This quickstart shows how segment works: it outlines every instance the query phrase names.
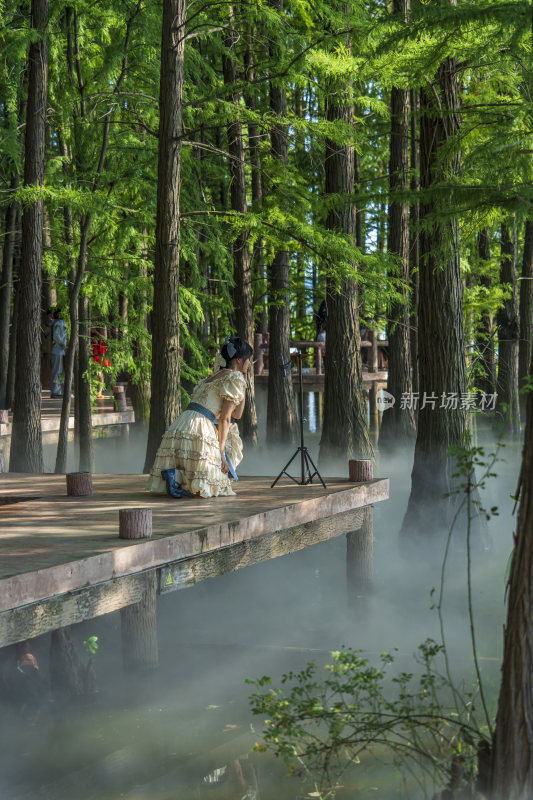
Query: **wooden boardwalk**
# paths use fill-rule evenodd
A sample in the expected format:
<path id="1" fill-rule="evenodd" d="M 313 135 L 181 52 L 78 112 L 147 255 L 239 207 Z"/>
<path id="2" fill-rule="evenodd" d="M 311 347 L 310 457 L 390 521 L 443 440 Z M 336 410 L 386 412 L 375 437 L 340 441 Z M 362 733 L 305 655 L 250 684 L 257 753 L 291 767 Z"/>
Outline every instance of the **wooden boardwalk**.
<path id="1" fill-rule="evenodd" d="M 66 497 L 65 476 L 4 474 L 0 478 L 0 646 L 139 602 L 146 589 L 146 574 L 158 570 L 160 591 L 176 588 L 290 552 L 361 527 L 361 509 L 389 497 L 388 479 L 379 479 L 357 485 L 341 479 L 330 480 L 326 490 L 318 484 L 302 487 L 287 482 L 270 489 L 271 478 L 241 477 L 234 497 L 176 500 L 145 492 L 145 475 L 94 475 L 94 496 L 86 498 Z M 153 537 L 142 540 L 126 541 L 118 538 L 118 509 L 152 507 Z"/>
<path id="2" fill-rule="evenodd" d="M 92 427 L 103 427 L 108 426 L 130 424 L 135 422 L 134 412 L 130 404 L 126 411 L 120 412 L 115 410 L 113 398 L 109 397 L 103 409 L 98 411 L 92 415 Z M 57 432 L 59 428 L 62 402 L 62 398 L 49 398 L 49 391 L 43 391 L 41 401 L 41 427 L 43 434 Z M 10 412 L 8 424 L 0 422 L 0 437 L 6 437 L 11 436 L 12 428 L 12 416 Z M 69 430 L 74 430 L 74 418 L 73 414 L 74 402 L 74 397 L 71 402 L 71 414 L 69 418 Z"/>

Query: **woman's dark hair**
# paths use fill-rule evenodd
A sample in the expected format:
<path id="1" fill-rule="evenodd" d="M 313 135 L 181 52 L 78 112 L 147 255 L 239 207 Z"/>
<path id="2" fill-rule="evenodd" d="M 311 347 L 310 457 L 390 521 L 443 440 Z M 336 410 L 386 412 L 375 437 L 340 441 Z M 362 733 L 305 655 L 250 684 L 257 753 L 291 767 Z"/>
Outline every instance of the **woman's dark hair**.
<path id="1" fill-rule="evenodd" d="M 221 354 L 226 362 L 226 365 L 230 364 L 233 359 L 240 358 L 245 360 L 251 358 L 253 354 L 253 349 L 247 342 L 237 337 L 229 337 L 229 341 L 226 342 L 221 349 Z M 229 356 L 229 352 L 233 352 L 233 355 Z M 233 348 L 228 346 L 233 344 Z M 232 351 L 234 347 L 235 352 Z"/>

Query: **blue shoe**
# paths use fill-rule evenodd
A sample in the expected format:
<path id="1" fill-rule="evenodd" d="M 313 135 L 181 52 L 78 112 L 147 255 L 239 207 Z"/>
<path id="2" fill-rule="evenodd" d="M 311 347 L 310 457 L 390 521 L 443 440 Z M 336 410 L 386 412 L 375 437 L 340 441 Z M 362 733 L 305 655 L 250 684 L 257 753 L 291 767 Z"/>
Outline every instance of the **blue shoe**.
<path id="1" fill-rule="evenodd" d="M 168 469 L 161 472 L 162 478 L 167 482 L 167 491 L 169 495 L 177 499 L 184 497 L 192 497 L 193 495 L 186 490 L 182 488 L 180 484 L 175 481 L 175 469 Z"/>

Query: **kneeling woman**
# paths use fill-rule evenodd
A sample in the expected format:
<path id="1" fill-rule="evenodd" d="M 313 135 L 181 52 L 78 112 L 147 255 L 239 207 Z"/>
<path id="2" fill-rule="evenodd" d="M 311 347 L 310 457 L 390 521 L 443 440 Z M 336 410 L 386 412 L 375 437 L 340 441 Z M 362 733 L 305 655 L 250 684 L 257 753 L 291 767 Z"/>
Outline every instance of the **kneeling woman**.
<path id="1" fill-rule="evenodd" d="M 236 337 L 228 337 L 216 361 L 214 374 L 200 381 L 192 392 L 190 404 L 165 433 L 156 455 L 147 489 L 156 492 L 167 492 L 175 497 L 198 494 L 206 498 L 222 495 L 234 495 L 230 479 L 237 480 L 235 469 L 242 459 L 242 444 L 236 424 L 231 422 L 231 418 L 240 419 L 244 410 L 245 394 L 247 384 L 246 377 L 250 364 L 252 349 L 249 344 Z"/>

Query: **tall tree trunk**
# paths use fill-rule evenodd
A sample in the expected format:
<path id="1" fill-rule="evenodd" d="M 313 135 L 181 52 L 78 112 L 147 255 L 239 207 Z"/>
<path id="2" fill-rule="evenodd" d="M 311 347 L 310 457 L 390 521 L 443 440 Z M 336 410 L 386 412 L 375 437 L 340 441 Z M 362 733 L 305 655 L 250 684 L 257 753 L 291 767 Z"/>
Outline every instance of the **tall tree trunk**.
<path id="1" fill-rule="evenodd" d="M 327 278 L 327 351 L 324 396 L 324 415 L 319 457 L 321 463 L 327 467 L 335 459 L 346 459 L 352 455 L 365 458 L 374 456 L 366 419 L 366 401 L 362 384 L 362 369 L 358 303 L 358 290 L 355 277 L 343 276 L 338 284 L 333 275 Z M 335 206 L 328 212 L 326 226 L 330 230 L 347 234 L 356 244 L 356 208 L 353 198 L 355 187 L 355 152 L 353 146 L 340 145 L 327 138 L 325 146 L 325 194 L 338 197 Z M 332 84 L 326 97 L 326 120 L 333 123 L 341 121 L 349 125 L 354 124 L 352 99 L 348 96 L 352 88 L 344 89 Z M 354 263 L 353 272 L 357 269 Z"/>
<path id="2" fill-rule="evenodd" d="M 492 800 L 529 800 L 533 795 L 533 593 L 533 477 L 533 392 L 528 392 L 527 399 L 526 423 L 520 475 L 516 494 L 520 497 L 514 551 L 510 570 L 507 617 L 504 633 L 503 661 L 496 723 L 492 745 Z M 533 359 L 529 368 L 529 374 L 533 374 Z"/>
<path id="3" fill-rule="evenodd" d="M 68 427 L 70 415 L 70 408 L 75 358 L 79 341 L 78 332 L 78 302 L 87 260 L 87 241 L 91 219 L 91 214 L 82 217 L 80 244 L 76 276 L 69 293 L 69 309 L 71 329 L 71 334 L 64 366 L 65 376 L 57 451 L 56 455 L 55 472 L 61 473 L 66 472 L 68 440 Z M 92 436 L 92 421 L 90 417 L 90 392 L 89 394 L 89 419 L 91 426 L 91 438 Z M 92 462 L 92 456 L 88 456 L 87 463 Z M 90 329 L 88 325 L 86 334 L 90 334 Z M 84 387 L 85 395 L 88 390 Z M 89 449 L 92 450 L 92 442 Z"/>
<path id="4" fill-rule="evenodd" d="M 24 211 L 22 221 L 22 249 L 19 276 L 20 303 L 25 313 L 19 316 L 17 332 L 17 360 L 15 380 L 15 406 L 10 457 L 10 471 L 31 472 L 43 472 L 41 417 L 40 340 L 41 316 L 40 312 L 42 255 L 43 251 L 43 201 L 41 197 Z M 28 61 L 29 69 L 25 148 L 24 181 L 25 186 L 40 186 L 44 183 L 45 160 L 45 133 L 47 98 L 48 56 L 46 29 L 49 0 L 32 0 L 32 26 L 39 37 L 30 44 Z"/>
<path id="5" fill-rule="evenodd" d="M 92 220 L 92 213 L 85 213 L 80 220 L 80 242 L 75 276 L 70 269 L 72 282 L 69 294 L 69 304 L 71 327 L 71 337 L 65 365 L 65 377 L 59 435 L 55 469 L 56 473 L 64 472 L 66 468 L 71 392 L 77 343 L 79 344 L 78 327 L 78 316 L 79 298 L 87 263 L 89 234 Z M 73 81 L 74 59 L 76 59 L 80 105 L 75 111 L 74 119 L 75 127 L 78 116 L 85 117 L 85 98 L 83 82 L 81 76 L 80 55 L 78 47 L 77 32 L 75 36 L 75 54 L 72 45 L 72 25 L 76 32 L 76 16 L 69 7 L 66 17 L 68 31 L 67 64 Z M 78 387 L 82 387 L 86 396 L 79 410 L 84 416 L 84 425 L 88 424 L 91 430 L 85 433 L 80 440 L 80 461 L 92 465 L 94 461 L 92 451 L 92 424 L 90 402 L 90 387 L 83 383 L 83 369 L 78 376 Z M 104 169 L 109 141 L 109 132 L 113 107 L 110 107 L 104 121 L 98 161 L 92 183 L 92 191 L 96 191 L 100 177 Z M 132 25 L 141 8 L 141 0 L 138 0 L 136 8 L 127 20 L 124 47 L 121 70 L 114 86 L 113 93 L 118 94 L 126 76 L 128 53 Z M 67 247 L 72 243 L 72 221 L 70 209 L 64 209 Z M 89 350 L 90 325 L 87 325 L 87 354 Z M 82 361 L 90 362 L 86 353 L 81 356 Z M 63 154 L 66 155 L 63 145 Z M 78 150 L 76 156 L 80 155 Z"/>
<path id="6" fill-rule="evenodd" d="M 0 408 L 7 408 L 6 404 L 9 351 L 11 315 L 11 301 L 13 293 L 13 267 L 14 263 L 17 211 L 17 206 L 15 202 L 11 202 L 6 210 L 5 234 L 0 284 Z M 19 181 L 19 174 L 13 174 L 9 189 L 14 193 L 18 187 Z"/>
<path id="7" fill-rule="evenodd" d="M 411 295 L 410 312 L 410 345 L 412 376 L 412 388 L 415 393 L 419 392 L 418 369 L 418 310 L 420 250 L 419 243 L 419 203 L 417 199 L 410 204 L 409 215 L 410 232 L 409 257 Z M 415 195 L 419 190 L 419 171 L 420 167 L 419 158 L 419 136 L 418 127 L 420 107 L 419 91 L 410 89 L 410 131 L 411 135 L 410 150 L 410 166 L 412 175 L 410 189 Z M 415 424 L 417 416 L 415 413 Z"/>
<path id="8" fill-rule="evenodd" d="M 15 390 L 16 357 L 17 345 L 17 333 L 20 303 L 20 295 L 18 283 L 18 277 L 13 280 L 13 291 L 14 295 L 12 320 L 9 338 L 9 356 L 6 389 L 6 408 L 13 408 L 14 404 Z M 20 251 L 17 260 L 20 264 Z"/>
<path id="9" fill-rule="evenodd" d="M 525 224 L 524 244 L 521 281 L 520 282 L 519 314 L 520 322 L 519 365 L 519 388 L 522 389 L 524 378 L 529 374 L 528 370 L 531 360 L 533 349 L 533 221 L 528 218 Z M 520 394 L 520 415 L 524 418 L 527 399 L 525 394 Z"/>
<path id="10" fill-rule="evenodd" d="M 484 374 L 479 376 L 476 380 L 476 384 L 480 391 L 491 396 L 496 390 L 496 371 L 494 337 L 494 322 L 492 313 L 482 315 L 480 323 L 480 329 L 477 336 L 477 349 L 479 353 L 479 368 Z M 478 235 L 478 253 L 480 261 L 488 262 L 490 258 L 490 237 L 488 229 L 483 229 Z M 491 282 L 490 276 L 482 273 L 480 282 L 483 287 L 490 288 Z"/>
<path id="11" fill-rule="evenodd" d="M 140 373 L 136 381 L 131 384 L 132 398 L 132 404 L 135 416 L 135 430 L 141 432 L 146 428 L 149 418 L 151 390 L 150 382 Z M 144 322 L 144 327 L 149 331 L 149 322 L 147 312 L 147 301 L 146 290 L 144 286 L 134 294 L 133 305 L 137 320 Z M 141 269 L 145 282 L 148 276 L 148 251 L 146 242 L 147 232 L 143 233 L 143 260 Z M 142 350 L 139 341 L 133 340 L 133 356 L 137 362 L 142 358 Z"/>
<path id="12" fill-rule="evenodd" d="M 79 439 L 79 471 L 94 472 L 94 454 L 92 430 L 92 419 L 90 373 L 91 350 L 90 345 L 90 310 L 88 297 L 80 294 L 78 302 L 78 378 L 76 394 L 77 398 L 76 408 L 79 414 L 77 428 Z"/>
<path id="13" fill-rule="evenodd" d="M 296 437 L 296 418 L 294 406 L 294 396 L 290 363 L 290 266 L 289 251 L 281 249 L 277 251 L 269 270 L 268 278 L 269 320 L 269 365 L 267 411 L 267 441 L 272 444 L 288 443 Z M 286 124 L 282 122 L 271 127 L 271 155 L 282 171 L 288 163 L 288 132 Z M 287 112 L 286 90 L 277 83 L 270 83 L 270 109 L 275 118 L 283 121 Z M 283 14 L 283 0 L 270 0 L 270 6 L 278 14 Z M 271 56 L 276 56 L 275 49 L 271 47 Z M 289 366 L 284 369 L 282 365 L 288 362 Z"/>
<path id="14" fill-rule="evenodd" d="M 261 132 L 258 124 L 252 121 L 248 122 L 248 142 L 250 155 L 251 173 L 251 186 L 252 208 L 255 213 L 260 212 L 262 207 L 263 190 L 262 185 L 262 169 L 260 145 L 261 141 Z M 254 244 L 253 250 L 252 269 L 258 289 L 253 293 L 254 299 L 254 309 L 258 302 L 260 306 L 259 331 L 263 334 L 268 333 L 268 325 L 267 302 L 265 278 L 265 270 L 262 238 L 258 237 Z M 250 34 L 246 58 L 246 79 L 249 88 L 255 79 L 253 45 L 253 38 Z M 253 91 L 250 87 L 245 93 L 245 103 L 252 111 L 256 111 L 257 103 Z"/>
<path id="15" fill-rule="evenodd" d="M 459 156 L 444 161 L 442 151 L 459 129 L 456 59 L 448 57 L 441 65 L 432 86 L 421 89 L 420 102 L 420 184 L 425 196 L 420 205 L 420 262 L 418 334 L 420 407 L 410 496 L 401 532 L 408 535 L 428 534 L 439 529 L 435 524 L 436 515 L 445 526 L 455 504 L 442 498 L 451 488 L 451 475 L 454 466 L 445 454 L 449 446 L 461 444 L 466 428 L 466 412 L 461 406 L 461 396 L 466 386 L 463 319 L 463 302 L 458 245 L 458 225 L 455 219 L 441 221 L 438 217 L 439 205 L 431 189 L 457 173 L 459 168 Z M 447 401 L 453 392 L 456 400 Z"/>
<path id="16" fill-rule="evenodd" d="M 497 380 L 498 408 L 504 421 L 505 430 L 512 432 L 520 430 L 520 417 L 518 397 L 519 314 L 519 306 L 517 272 L 517 236 L 516 223 L 513 223 L 511 231 L 505 222 L 501 227 L 501 252 L 500 283 L 509 286 L 511 290 L 511 296 L 504 302 L 497 315 L 498 331 L 498 375 Z"/>
<path id="17" fill-rule="evenodd" d="M 186 0 L 163 0 L 160 85 L 160 116 L 158 146 L 158 174 L 152 345 L 152 386 L 150 419 L 144 471 L 150 472 L 162 436 L 180 411 L 179 365 L 179 262 L 181 163 L 182 96 L 183 92 Z"/>
<path id="18" fill-rule="evenodd" d="M 410 343 L 409 288 L 409 228 L 408 205 L 405 195 L 409 186 L 408 180 L 409 157 L 409 90 L 391 88 L 391 131 L 389 173 L 390 198 L 389 207 L 388 252 L 396 256 L 401 270 L 402 286 L 401 292 L 404 302 L 394 303 L 390 311 L 390 322 L 388 326 L 389 355 L 388 390 L 396 399 L 395 404 L 384 413 L 379 438 L 380 446 L 406 442 L 414 438 L 415 431 L 414 414 L 412 408 L 402 409 L 400 401 L 403 393 L 412 393 Z M 408 11 L 406 0 L 393 0 L 393 11 L 405 19 Z M 404 197 L 394 197 L 401 192 Z"/>
<path id="19" fill-rule="evenodd" d="M 250 254 L 248 242 L 249 236 L 248 231 L 242 231 L 233 242 L 233 265 L 234 287 L 233 293 L 235 321 L 238 335 L 253 346 L 254 336 L 254 316 L 253 309 Z M 244 146 L 241 123 L 238 108 L 240 101 L 239 91 L 234 88 L 230 97 L 236 108 L 234 118 L 227 126 L 231 196 L 232 209 L 243 216 L 247 213 Z M 245 405 L 241 425 L 242 436 L 244 441 L 253 446 L 257 446 L 257 417 L 255 399 L 253 370 L 251 370 L 247 384 Z M 235 50 L 237 39 L 237 34 L 233 26 L 233 9 L 229 6 L 230 24 L 225 43 L 229 53 L 223 57 L 224 82 L 227 86 L 236 87 L 238 78 Z"/>

